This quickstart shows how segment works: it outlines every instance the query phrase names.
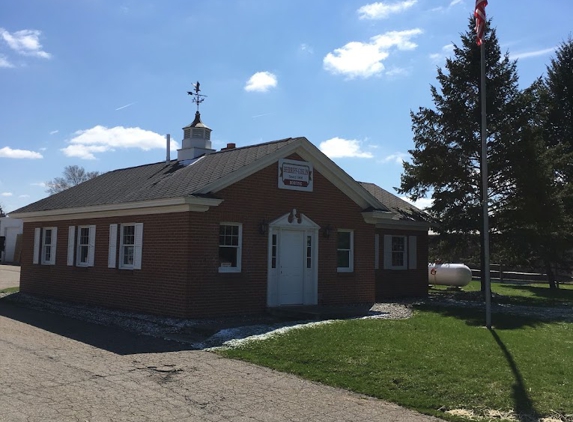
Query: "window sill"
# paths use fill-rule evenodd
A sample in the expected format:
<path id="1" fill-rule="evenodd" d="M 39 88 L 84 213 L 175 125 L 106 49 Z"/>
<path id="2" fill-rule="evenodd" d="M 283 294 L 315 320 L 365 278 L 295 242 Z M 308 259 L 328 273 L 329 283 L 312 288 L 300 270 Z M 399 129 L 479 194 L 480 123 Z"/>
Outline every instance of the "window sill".
<path id="1" fill-rule="evenodd" d="M 241 269 L 239 268 L 238 268 L 219 267 L 218 268 L 218 272 L 222 274 L 229 273 L 234 274 L 241 273 Z"/>

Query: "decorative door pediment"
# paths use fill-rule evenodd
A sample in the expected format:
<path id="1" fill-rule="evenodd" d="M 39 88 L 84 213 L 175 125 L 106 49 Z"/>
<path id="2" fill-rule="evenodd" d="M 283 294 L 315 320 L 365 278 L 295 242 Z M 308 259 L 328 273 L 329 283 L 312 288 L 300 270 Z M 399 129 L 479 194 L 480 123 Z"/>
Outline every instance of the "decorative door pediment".
<path id="1" fill-rule="evenodd" d="M 284 215 L 276 219 L 269 224 L 269 226 L 274 227 L 287 228 L 305 230 L 319 230 L 320 226 L 304 215 L 293 208 L 291 212 Z"/>

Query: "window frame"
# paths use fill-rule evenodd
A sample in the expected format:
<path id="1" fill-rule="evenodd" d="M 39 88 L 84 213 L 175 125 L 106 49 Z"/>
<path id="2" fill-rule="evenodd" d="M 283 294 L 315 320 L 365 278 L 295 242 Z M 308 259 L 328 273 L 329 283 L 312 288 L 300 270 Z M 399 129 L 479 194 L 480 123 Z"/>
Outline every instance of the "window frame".
<path id="1" fill-rule="evenodd" d="M 76 266 L 81 267 L 90 267 L 94 266 L 95 242 L 95 225 L 83 225 L 77 227 L 77 242 L 75 250 L 76 254 Z M 81 231 L 84 229 L 88 229 L 88 233 L 87 244 L 81 243 Z M 86 247 L 87 251 L 86 262 L 81 262 L 81 251 L 82 247 Z"/>
<path id="2" fill-rule="evenodd" d="M 129 270 L 141 269 L 142 259 L 142 249 L 143 243 L 142 239 L 143 233 L 143 223 L 123 223 L 119 225 L 119 253 L 118 260 L 119 258 L 118 268 Z M 128 227 L 133 227 L 133 244 L 124 244 L 124 229 Z M 125 264 L 124 261 L 125 256 L 124 251 L 124 246 L 129 246 L 133 247 L 133 256 L 131 264 Z"/>
<path id="3" fill-rule="evenodd" d="M 407 269 L 408 259 L 408 237 L 403 235 L 392 235 L 390 243 L 391 250 L 390 251 L 390 261 L 392 269 Z M 399 237 L 403 242 L 403 250 L 393 250 L 394 243 L 394 239 Z M 402 258 L 402 265 L 395 265 L 393 259 L 395 254 L 401 254 Z"/>
<path id="4" fill-rule="evenodd" d="M 55 265 L 56 259 L 57 237 L 57 227 L 41 227 L 41 242 L 39 246 L 40 248 L 40 265 Z M 48 230 L 50 230 L 50 242 L 48 245 L 46 242 L 46 235 Z M 46 259 L 46 247 L 50 247 L 50 259 Z"/>
<path id="5" fill-rule="evenodd" d="M 242 269 L 242 223 L 232 222 L 220 222 L 219 225 L 219 231 L 218 235 L 219 239 L 218 242 L 219 260 L 220 258 L 220 251 L 221 247 L 236 247 L 237 251 L 237 262 L 235 267 L 222 267 L 219 261 L 218 272 L 221 273 L 240 273 Z M 230 245 L 221 245 L 220 238 L 220 231 L 222 226 L 227 226 L 238 227 L 238 246 Z"/>
<path id="6" fill-rule="evenodd" d="M 337 229 L 337 244 L 336 246 L 337 272 L 341 273 L 346 272 L 354 272 L 354 229 Z M 339 248 L 338 239 L 338 235 L 341 233 L 350 233 L 350 248 L 348 249 L 343 248 Z M 338 254 L 342 251 L 348 251 L 349 257 L 349 267 L 338 267 Z"/>
<path id="7" fill-rule="evenodd" d="M 393 270 L 408 270 L 408 264 L 410 259 L 409 248 L 409 236 L 403 235 L 388 234 L 383 237 L 385 238 L 384 245 L 384 269 Z M 393 251 L 393 238 L 399 238 L 403 239 L 404 243 L 404 251 Z M 403 257 L 403 265 L 393 265 L 393 254 L 401 252 Z"/>

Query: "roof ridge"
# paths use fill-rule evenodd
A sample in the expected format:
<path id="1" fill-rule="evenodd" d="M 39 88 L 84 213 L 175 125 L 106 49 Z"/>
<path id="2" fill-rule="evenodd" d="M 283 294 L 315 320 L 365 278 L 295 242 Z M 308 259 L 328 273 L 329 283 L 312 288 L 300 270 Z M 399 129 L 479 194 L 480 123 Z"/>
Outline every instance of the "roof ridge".
<path id="1" fill-rule="evenodd" d="M 255 148 L 259 147 L 287 141 L 300 139 L 303 137 L 287 137 L 289 138 L 285 138 L 277 140 L 257 144 L 249 145 L 227 149 L 220 150 L 210 154 L 205 154 L 207 155 L 211 155 L 223 153 L 230 152 L 238 150 L 242 150 L 250 148 Z"/>

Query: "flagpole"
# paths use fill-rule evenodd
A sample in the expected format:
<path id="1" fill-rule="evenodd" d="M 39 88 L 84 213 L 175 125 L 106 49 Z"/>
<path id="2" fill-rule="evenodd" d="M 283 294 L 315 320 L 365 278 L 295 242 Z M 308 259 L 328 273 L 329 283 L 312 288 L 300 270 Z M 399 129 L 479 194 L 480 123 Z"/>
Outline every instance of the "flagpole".
<path id="1" fill-rule="evenodd" d="M 485 72 L 486 68 L 485 61 L 485 43 L 481 42 L 480 48 L 481 62 L 481 147 L 482 151 L 481 158 L 482 182 L 483 218 L 483 244 L 484 274 L 482 274 L 482 280 L 485 284 L 486 325 L 487 329 L 491 329 L 491 293 L 490 270 L 489 233 L 488 189 L 487 145 L 487 126 L 486 103 L 486 81 Z M 488 23 L 484 22 L 484 26 Z"/>

